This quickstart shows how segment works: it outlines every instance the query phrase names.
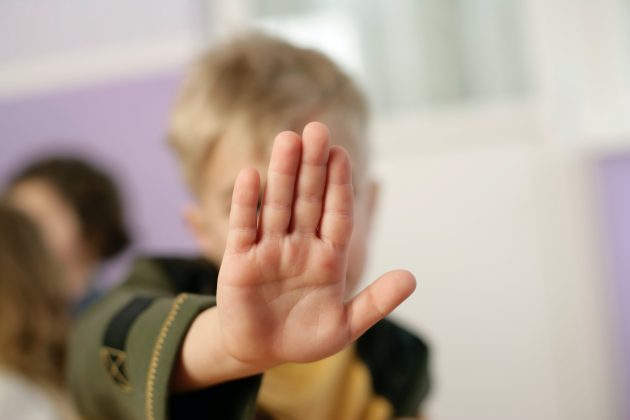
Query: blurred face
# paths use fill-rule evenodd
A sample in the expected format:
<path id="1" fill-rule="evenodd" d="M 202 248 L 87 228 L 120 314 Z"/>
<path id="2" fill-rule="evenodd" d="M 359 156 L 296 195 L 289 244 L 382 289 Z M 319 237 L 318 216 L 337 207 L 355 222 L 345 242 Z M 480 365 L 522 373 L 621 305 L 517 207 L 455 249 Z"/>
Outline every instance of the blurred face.
<path id="1" fill-rule="evenodd" d="M 13 206 L 25 214 L 34 222 L 41 234 L 48 249 L 60 264 L 67 278 L 68 294 L 72 297 L 79 297 L 85 289 L 88 272 L 87 266 L 91 264 L 88 249 L 83 238 L 79 221 L 72 208 L 62 199 L 53 186 L 44 180 L 24 180 L 13 187 L 9 196 L 9 200 Z"/>
<path id="2" fill-rule="evenodd" d="M 228 230 L 230 206 L 234 180 L 241 169 L 248 167 L 257 168 L 261 176 L 261 185 L 265 184 L 268 156 L 263 158 L 256 154 L 254 148 L 244 140 L 226 137 L 216 145 L 216 148 L 202 170 L 202 187 L 198 204 L 190 208 L 186 217 L 203 251 L 216 265 L 220 265 L 224 251 Z M 374 183 L 355 179 L 355 213 L 353 233 L 349 249 L 347 294 L 352 295 L 362 275 L 365 262 L 369 229 L 376 195 L 376 189 Z"/>

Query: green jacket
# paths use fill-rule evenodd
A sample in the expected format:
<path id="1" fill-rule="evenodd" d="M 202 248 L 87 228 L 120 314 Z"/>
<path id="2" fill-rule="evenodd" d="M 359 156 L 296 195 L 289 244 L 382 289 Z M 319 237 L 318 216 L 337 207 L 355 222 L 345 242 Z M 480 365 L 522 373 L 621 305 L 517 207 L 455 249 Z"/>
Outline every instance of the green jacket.
<path id="1" fill-rule="evenodd" d="M 179 419 L 203 419 L 242 420 L 255 418 L 256 398 L 262 375 L 236 380 L 194 392 L 171 395 L 169 391 L 169 380 L 179 348 L 191 323 L 200 312 L 215 305 L 217 270 L 205 261 L 173 258 L 143 258 L 136 262 L 127 280 L 93 305 L 77 322 L 70 345 L 69 376 L 72 391 L 80 411 L 87 419 L 148 420 Z M 418 338 L 386 319 L 375 325 L 357 341 L 357 353 L 370 370 L 374 392 L 390 400 L 397 416 L 415 415 L 429 390 L 428 361 L 428 347 Z"/>

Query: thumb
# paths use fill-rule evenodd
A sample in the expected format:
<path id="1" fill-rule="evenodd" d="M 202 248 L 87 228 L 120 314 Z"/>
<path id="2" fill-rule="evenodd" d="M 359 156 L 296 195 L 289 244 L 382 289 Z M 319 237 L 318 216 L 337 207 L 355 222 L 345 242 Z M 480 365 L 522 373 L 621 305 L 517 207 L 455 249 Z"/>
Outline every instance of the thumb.
<path id="1" fill-rule="evenodd" d="M 416 287 L 416 281 L 414 277 L 410 272 L 403 270 L 396 270 L 385 274 L 379 278 L 363 290 L 346 305 L 346 313 L 349 324 L 350 334 L 351 341 L 354 341 L 372 326 L 386 316 L 411 295 Z"/>

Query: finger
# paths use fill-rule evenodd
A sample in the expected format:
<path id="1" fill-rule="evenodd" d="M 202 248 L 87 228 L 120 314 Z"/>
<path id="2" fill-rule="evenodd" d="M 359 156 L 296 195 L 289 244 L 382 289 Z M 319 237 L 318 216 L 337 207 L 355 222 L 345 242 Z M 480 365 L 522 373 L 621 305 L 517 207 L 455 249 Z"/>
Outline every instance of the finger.
<path id="1" fill-rule="evenodd" d="M 355 340 L 372 326 L 394 310 L 400 304 L 412 294 L 416 286 L 416 282 L 414 277 L 410 272 L 402 270 L 397 270 L 385 274 L 367 287 L 358 295 L 349 302 L 346 307 L 346 313 L 348 321 L 350 337 L 353 342 Z"/>
<path id="2" fill-rule="evenodd" d="M 229 220 L 229 227 L 226 245 L 226 253 L 234 253 L 245 252 L 255 243 L 257 235 L 257 209 L 260 187 L 260 180 L 258 172 L 254 169 L 250 168 L 241 171 L 236 179 L 233 192 Z"/>
<path id="3" fill-rule="evenodd" d="M 315 233 L 321 217 L 324 192 L 326 184 L 327 166 L 329 154 L 329 131 L 325 125 L 317 122 L 311 122 L 304 128 L 302 143 L 302 156 L 298 176 L 294 206 L 290 229 L 305 233 Z"/>
<path id="4" fill-rule="evenodd" d="M 325 191 L 324 203 L 319 232 L 321 238 L 333 246 L 341 248 L 346 248 L 351 236 L 353 223 L 353 208 L 354 200 L 351 175 L 350 161 L 346 151 L 342 148 L 334 145 L 330 150 Z"/>
<path id="5" fill-rule="evenodd" d="M 276 138 L 273 147 L 269 165 L 266 184 L 261 211 L 261 235 L 281 235 L 287 232 L 291 218 L 295 185 L 301 154 L 301 138 L 294 132 L 282 132 Z"/>

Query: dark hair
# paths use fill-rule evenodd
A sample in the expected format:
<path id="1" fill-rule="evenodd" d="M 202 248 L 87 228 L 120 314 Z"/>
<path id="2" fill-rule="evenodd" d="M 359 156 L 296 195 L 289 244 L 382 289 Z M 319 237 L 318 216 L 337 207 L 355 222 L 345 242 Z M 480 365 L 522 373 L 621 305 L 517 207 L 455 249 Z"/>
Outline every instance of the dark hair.
<path id="1" fill-rule="evenodd" d="M 76 214 L 85 240 L 89 242 L 97 256 L 101 258 L 109 258 L 123 251 L 130 244 L 130 237 L 125 223 L 122 205 L 117 188 L 112 180 L 104 171 L 81 159 L 69 156 L 56 156 L 33 162 L 16 173 L 10 181 L 10 187 L 14 187 L 21 182 L 32 180 L 41 180 L 49 183 Z"/>

